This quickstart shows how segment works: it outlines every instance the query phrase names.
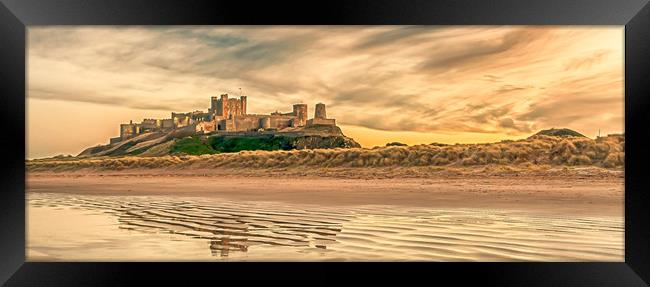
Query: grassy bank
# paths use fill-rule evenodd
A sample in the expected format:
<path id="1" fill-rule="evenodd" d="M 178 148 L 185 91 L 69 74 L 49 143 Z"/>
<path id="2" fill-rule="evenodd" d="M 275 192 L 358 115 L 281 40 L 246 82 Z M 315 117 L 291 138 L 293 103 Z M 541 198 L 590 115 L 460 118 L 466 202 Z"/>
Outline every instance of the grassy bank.
<path id="1" fill-rule="evenodd" d="M 241 137 L 227 137 L 219 136 L 207 137 L 193 136 L 177 140 L 171 147 L 171 154 L 201 155 L 206 154 L 229 153 L 244 151 L 249 150 L 249 151 L 258 150 L 263 151 L 286 150 L 294 149 L 296 139 L 292 137 L 278 136 Z"/>

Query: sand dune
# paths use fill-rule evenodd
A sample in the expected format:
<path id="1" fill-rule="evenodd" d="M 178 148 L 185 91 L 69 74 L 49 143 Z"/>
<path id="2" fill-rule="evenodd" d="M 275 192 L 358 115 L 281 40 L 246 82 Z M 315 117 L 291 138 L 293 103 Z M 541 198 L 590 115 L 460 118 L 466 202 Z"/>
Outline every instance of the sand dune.
<path id="1" fill-rule="evenodd" d="M 229 153 L 195 156 L 175 156 L 171 155 L 155 157 L 140 156 L 81 158 L 55 158 L 26 161 L 28 171 L 118 170 L 164 168 L 177 169 L 208 169 L 221 167 L 228 168 L 269 169 L 300 167 L 340 168 L 397 167 L 452 167 L 498 165 L 506 169 L 517 169 L 524 170 L 563 166 L 589 166 L 612 169 L 621 169 L 624 164 L 624 136 L 612 136 L 595 139 L 576 137 L 560 137 L 536 136 L 528 139 L 485 144 L 427 145 L 379 147 L 371 149 L 358 148 L 346 149 L 323 149 L 280 151 L 244 151 L 237 153 Z"/>

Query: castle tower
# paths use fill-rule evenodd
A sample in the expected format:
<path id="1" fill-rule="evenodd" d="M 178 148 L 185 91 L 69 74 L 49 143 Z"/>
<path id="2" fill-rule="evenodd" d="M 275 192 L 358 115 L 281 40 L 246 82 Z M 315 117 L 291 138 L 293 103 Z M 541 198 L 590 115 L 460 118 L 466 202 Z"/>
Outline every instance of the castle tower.
<path id="1" fill-rule="evenodd" d="M 218 109 L 219 102 L 219 98 L 215 96 L 213 96 L 211 97 L 210 106 L 210 111 L 211 113 L 215 113 Z"/>
<path id="2" fill-rule="evenodd" d="M 221 116 L 228 118 L 229 113 L 228 96 L 227 94 L 224 94 L 220 95 L 220 104 Z M 220 114 L 218 113 L 217 113 L 218 115 Z"/>
<path id="3" fill-rule="evenodd" d="M 307 105 L 305 104 L 294 104 L 293 107 L 293 115 L 297 117 L 297 121 L 296 126 L 303 126 L 306 124 L 308 115 L 307 110 Z"/>
<path id="4" fill-rule="evenodd" d="M 246 115 L 247 113 L 247 96 L 240 96 L 241 106 L 241 115 Z"/>
<path id="5" fill-rule="evenodd" d="M 315 113 L 314 118 L 317 119 L 326 119 L 326 111 L 325 104 L 321 103 L 317 103 L 315 109 Z"/>

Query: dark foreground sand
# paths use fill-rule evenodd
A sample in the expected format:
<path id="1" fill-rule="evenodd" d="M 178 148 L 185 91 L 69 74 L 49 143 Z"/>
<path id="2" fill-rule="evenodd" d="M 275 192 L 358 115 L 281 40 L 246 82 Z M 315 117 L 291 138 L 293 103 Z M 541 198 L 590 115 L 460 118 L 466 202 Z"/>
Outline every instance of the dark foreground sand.
<path id="1" fill-rule="evenodd" d="M 316 173 L 304 175 L 274 173 L 268 174 L 262 172 L 257 176 L 253 173 L 244 174 L 194 171 L 190 172 L 130 171 L 94 171 L 59 173 L 41 172 L 27 172 L 27 191 L 34 193 L 39 192 L 96 195 L 158 195 L 216 197 L 232 200 L 257 201 L 272 201 L 333 206 L 358 205 L 368 204 L 442 208 L 459 208 L 506 209 L 563 215 L 612 216 L 624 216 L 624 178 L 620 175 L 608 176 L 582 175 L 574 173 L 565 177 L 529 174 L 502 176 L 457 176 L 423 176 L 411 178 L 336 177 L 320 176 Z"/>

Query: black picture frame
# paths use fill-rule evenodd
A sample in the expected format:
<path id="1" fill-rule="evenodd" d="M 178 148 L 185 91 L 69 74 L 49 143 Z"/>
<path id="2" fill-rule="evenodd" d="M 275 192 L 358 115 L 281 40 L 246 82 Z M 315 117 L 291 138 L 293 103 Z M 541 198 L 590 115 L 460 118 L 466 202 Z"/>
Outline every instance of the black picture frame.
<path id="1" fill-rule="evenodd" d="M 650 177 L 644 174 L 644 164 L 650 161 L 650 141 L 644 135 L 649 118 L 650 48 L 650 7 L 647 0 L 606 1 L 602 0 L 490 1 L 455 0 L 441 1 L 389 1 L 385 0 L 280 2 L 210 1 L 113 0 L 99 1 L 68 0 L 56 1 L 0 0 L 0 86 L 2 165 L 0 199 L 0 282 L 10 286 L 57 286 L 128 285 L 136 282 L 187 283 L 198 279 L 218 283 L 228 279 L 248 283 L 252 281 L 288 283 L 293 278 L 307 276 L 318 283 L 344 284 L 343 277 L 352 275 L 370 281 L 404 283 L 411 280 L 425 280 L 429 283 L 450 282 L 454 284 L 473 282 L 490 285 L 511 286 L 647 286 L 650 280 L 650 195 L 647 190 L 650 185 Z M 266 263 L 61 263 L 25 262 L 25 147 L 26 27 L 38 25 L 181 25 L 185 24 L 199 25 L 280 24 L 305 25 L 526 25 L 625 25 L 625 131 L 626 135 L 625 192 L 625 262 L 617 263 Z"/>

